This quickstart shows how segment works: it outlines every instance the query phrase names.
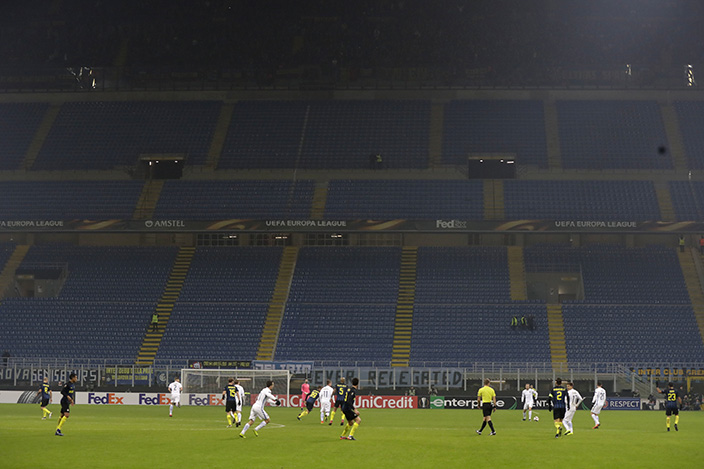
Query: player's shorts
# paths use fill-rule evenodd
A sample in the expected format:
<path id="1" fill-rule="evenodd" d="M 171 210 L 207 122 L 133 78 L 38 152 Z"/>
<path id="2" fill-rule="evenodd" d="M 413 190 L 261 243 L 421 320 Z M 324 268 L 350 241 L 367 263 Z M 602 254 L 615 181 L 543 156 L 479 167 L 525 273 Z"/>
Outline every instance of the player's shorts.
<path id="1" fill-rule="evenodd" d="M 62 414 L 66 413 L 70 413 L 70 404 L 68 400 L 66 399 L 62 399 L 61 402 L 61 412 Z"/>
<path id="2" fill-rule="evenodd" d="M 250 412 L 249 420 L 255 421 L 257 418 L 261 420 L 268 420 L 269 416 L 263 407 L 257 406 L 253 406 Z"/>
<path id="3" fill-rule="evenodd" d="M 678 415 L 679 414 L 679 410 L 677 406 L 672 406 L 666 405 L 665 409 L 666 413 L 666 416 L 674 415 Z"/>
<path id="4" fill-rule="evenodd" d="M 483 415 L 484 417 L 491 416 L 491 415 L 493 411 L 493 406 L 491 402 L 487 403 L 482 403 L 482 407 Z"/>
<path id="5" fill-rule="evenodd" d="M 180 396 L 174 396 L 172 395 L 170 399 L 172 405 L 173 404 L 179 404 L 180 402 Z"/>
<path id="6" fill-rule="evenodd" d="M 329 413 L 331 408 L 331 404 L 330 401 L 323 401 L 325 402 L 321 402 L 320 407 L 322 412 L 327 413 Z"/>
<path id="7" fill-rule="evenodd" d="M 45 407 L 49 404 L 50 400 L 49 398 L 43 398 L 40 405 L 41 407 Z"/>
<path id="8" fill-rule="evenodd" d="M 351 409 L 343 409 L 343 413 L 347 421 L 350 422 L 354 421 L 357 417 L 355 410 Z"/>
<path id="9" fill-rule="evenodd" d="M 570 409 L 565 412 L 565 417 L 564 415 L 563 421 L 572 421 L 573 418 L 576 413 L 576 409 Z"/>
<path id="10" fill-rule="evenodd" d="M 237 406 L 237 400 L 233 400 L 227 399 L 225 405 L 225 409 L 227 413 L 235 411 Z"/>
<path id="11" fill-rule="evenodd" d="M 523 407 L 523 410 L 531 410 L 534 405 L 531 403 L 525 403 Z"/>
<path id="12" fill-rule="evenodd" d="M 335 409 L 342 407 L 344 403 L 344 400 L 336 400 L 334 404 Z"/>
<path id="13" fill-rule="evenodd" d="M 242 400 L 238 399 L 237 400 L 236 406 L 235 408 L 236 412 L 241 412 L 243 404 L 242 405 Z"/>
<path id="14" fill-rule="evenodd" d="M 565 408 L 554 408 L 553 411 L 553 416 L 554 420 L 563 420 L 565 417 L 567 409 Z"/>
<path id="15" fill-rule="evenodd" d="M 315 401 L 307 400 L 306 403 L 306 407 L 309 412 L 312 411 L 313 407 L 314 407 Z"/>
<path id="16" fill-rule="evenodd" d="M 598 415 L 602 409 L 603 408 L 603 404 L 601 405 L 593 405 L 593 407 L 591 409 L 591 413 L 596 414 Z"/>

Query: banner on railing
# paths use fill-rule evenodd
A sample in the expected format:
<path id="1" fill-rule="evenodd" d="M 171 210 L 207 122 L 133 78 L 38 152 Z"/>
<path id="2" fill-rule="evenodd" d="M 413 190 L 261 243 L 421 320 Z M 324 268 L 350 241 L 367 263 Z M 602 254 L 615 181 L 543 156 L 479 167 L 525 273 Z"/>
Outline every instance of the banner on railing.
<path id="1" fill-rule="evenodd" d="M 252 361 L 246 360 L 188 360 L 188 367 L 195 369 L 248 369 L 252 369 Z"/>
<path id="2" fill-rule="evenodd" d="M 463 387 L 464 381 L 464 370 L 460 368 L 389 368 L 357 367 L 355 368 L 327 369 L 317 369 L 312 371 L 311 380 L 314 385 L 325 385 L 327 379 L 336 384 L 343 376 L 348 382 L 354 377 L 358 377 L 365 387 L 391 387 L 395 386 L 404 387 L 416 386 L 421 387 L 427 387 L 431 385 L 456 388 Z"/>
<path id="3" fill-rule="evenodd" d="M 292 373 L 297 374 L 304 374 L 308 375 L 311 373 L 314 366 L 314 361 L 258 361 L 256 360 L 252 362 L 254 369 L 263 370 L 288 370 Z"/>

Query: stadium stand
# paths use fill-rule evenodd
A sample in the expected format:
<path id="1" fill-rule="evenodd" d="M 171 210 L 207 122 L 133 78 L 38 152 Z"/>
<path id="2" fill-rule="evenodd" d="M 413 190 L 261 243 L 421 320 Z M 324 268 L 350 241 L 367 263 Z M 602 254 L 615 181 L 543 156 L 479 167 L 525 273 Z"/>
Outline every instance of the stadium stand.
<path id="1" fill-rule="evenodd" d="M 19 220 L 37 219 L 42 220 L 63 220 L 75 218 L 100 220 L 107 219 L 131 219 L 144 183 L 140 181 L 88 181 L 5 181 L 0 186 L 0 211 L 6 217 Z"/>
<path id="2" fill-rule="evenodd" d="M 156 303 L 164 288 L 178 248 L 170 247 L 111 246 L 80 246 L 52 244 L 50 245 L 34 245 L 28 252 L 21 266 L 25 268 L 45 263 L 65 264 L 68 271 L 68 275 L 58 296 L 60 300 L 104 302 L 124 301 Z"/>
<path id="3" fill-rule="evenodd" d="M 443 163 L 467 165 L 467 156 L 487 154 L 507 154 L 514 155 L 519 165 L 533 165 L 547 169 L 547 149 L 543 105 L 541 101 L 529 100 L 524 101 L 512 100 L 453 100 L 445 105 L 443 144 Z"/>
<path id="4" fill-rule="evenodd" d="M 243 101 L 235 104 L 232 117 L 218 165 L 222 169 L 271 168 L 288 168 L 295 167 L 304 127 L 307 105 L 299 101 Z"/>
<path id="5" fill-rule="evenodd" d="M 116 166 L 136 166 L 140 153 L 178 153 L 187 154 L 187 163 L 193 165 L 204 164 L 218 117 L 221 103 L 216 101 L 185 101 L 139 102 L 135 101 L 103 102 L 64 102 L 34 165 L 34 169 L 48 170 L 71 169 L 110 169 Z"/>
<path id="6" fill-rule="evenodd" d="M 254 359 L 268 307 L 276 280 L 282 249 L 277 247 L 201 248 L 196 250 L 185 282 L 171 316 L 156 356 L 157 360 L 198 358 L 203 359 Z"/>
<path id="7" fill-rule="evenodd" d="M 278 247 L 265 247 L 211 248 L 200 247 L 196 250 L 185 282 L 179 297 L 180 302 L 219 302 L 268 303 L 274 288 L 282 249 Z"/>
<path id="8" fill-rule="evenodd" d="M 331 219 L 347 219 L 366 218 L 389 219 L 399 218 L 418 219 L 455 218 L 465 220 L 481 220 L 483 216 L 483 186 L 481 181 L 451 180 L 333 180 L 329 182 L 325 217 Z"/>
<path id="9" fill-rule="evenodd" d="M 562 163 L 563 168 L 580 169 L 673 169 L 673 163 L 668 154 L 660 154 L 657 149 L 667 142 L 664 126 L 658 103 L 654 101 L 604 101 L 586 100 L 582 101 L 567 100 L 556 102 Z"/>
<path id="10" fill-rule="evenodd" d="M 191 302 L 178 302 L 174 308 L 156 356 L 157 360 L 189 359 L 232 360 L 234 356 L 239 360 L 254 360 L 267 310 L 267 303 L 250 303 L 240 302 L 236 303 L 220 302 L 213 303 Z"/>
<path id="11" fill-rule="evenodd" d="M 638 221 L 661 220 L 660 211 L 654 187 L 652 181 L 603 181 L 563 180 L 553 181 L 509 180 L 504 182 L 504 198 L 506 219 L 554 219 L 573 220 Z"/>
<path id="12" fill-rule="evenodd" d="M 423 247 L 418 250 L 416 290 L 411 348 L 411 362 L 419 366 L 423 363 L 454 362 L 468 363 L 480 361 L 495 360 L 509 362 L 532 361 L 537 364 L 550 362 L 545 305 L 532 302 L 511 302 L 507 250 L 503 247 Z M 510 328 L 510 318 L 514 316 L 531 315 L 535 318 L 536 329 L 516 331 Z"/>
<path id="13" fill-rule="evenodd" d="M 133 359 L 136 355 L 155 303 L 122 301 L 116 302 L 107 301 L 105 296 L 95 300 L 66 300 L 31 298 L 17 299 L 5 299 L 0 306 L 0 319 L 5 325 L 0 331 L 0 342 L 6 350 L 12 350 L 13 356 L 22 357 L 89 359 Z"/>
<path id="14" fill-rule="evenodd" d="M 314 189 L 314 182 L 310 180 L 298 180 L 294 182 L 283 180 L 248 180 L 204 181 L 196 180 L 184 181 L 170 180 L 165 182 L 155 212 L 155 216 L 163 218 L 193 219 L 208 220 L 223 218 L 274 218 L 307 219 L 310 213 Z"/>
<path id="15" fill-rule="evenodd" d="M 581 272 L 584 285 L 584 301 L 579 301 L 588 304 L 613 304 L 618 305 L 651 304 L 686 304 L 690 302 L 683 276 L 676 254 L 672 249 L 657 245 L 648 246 L 640 248 L 626 248 L 621 246 L 598 244 L 578 248 L 556 245 L 538 245 L 524 248 L 526 272 L 577 271 Z"/>
<path id="16" fill-rule="evenodd" d="M 33 139 L 41 121 L 49 106 L 47 103 L 0 103 L 0 139 L 3 143 L 2 154 L 0 161 L 0 170 L 18 170 Z"/>
<path id="17" fill-rule="evenodd" d="M 316 247 L 304 247 L 300 252 L 282 324 L 276 352 L 276 360 L 302 359 L 307 360 L 358 361 L 388 363 L 391 357 L 395 312 L 399 281 L 401 252 L 400 248 Z"/>
<path id="18" fill-rule="evenodd" d="M 414 311 L 411 356 L 411 364 L 417 366 L 452 362 L 468 364 L 478 362 L 530 363 L 530 366 L 550 362 L 550 354 L 545 305 L 532 303 L 496 304 L 457 304 L 448 300 L 443 304 L 416 304 Z M 513 315 L 534 315 L 536 326 L 535 330 L 511 330 L 509 321 Z"/>
<path id="19" fill-rule="evenodd" d="M 369 168 L 369 156 L 381 152 L 386 168 L 424 168 L 428 167 L 430 103 L 426 101 L 350 101 L 272 102 L 244 102 L 236 104 L 218 167 L 223 168 L 298 168 L 320 169 Z"/>
<path id="20" fill-rule="evenodd" d="M 704 183 L 701 181 L 670 181 L 668 185 L 676 217 L 678 221 L 691 221 L 704 219 Z"/>
<path id="21" fill-rule="evenodd" d="M 563 312 L 568 356 L 571 362 L 598 362 L 611 361 L 625 363 L 672 363 L 701 358 L 704 354 L 702 340 L 690 305 L 614 305 L 568 304 L 563 306 Z"/>
<path id="22" fill-rule="evenodd" d="M 704 168 L 704 136 L 702 136 L 701 130 L 704 125 L 704 104 L 700 101 L 677 101 L 673 103 L 677 115 L 679 127 L 681 132 L 689 167 L 695 169 L 700 169 Z"/>
<path id="23" fill-rule="evenodd" d="M 463 248 L 423 247 L 418 249 L 418 262 L 416 278 L 416 304 L 427 304 L 462 303 L 466 304 L 507 303 L 511 302 L 507 253 L 505 247 L 479 247 Z"/>

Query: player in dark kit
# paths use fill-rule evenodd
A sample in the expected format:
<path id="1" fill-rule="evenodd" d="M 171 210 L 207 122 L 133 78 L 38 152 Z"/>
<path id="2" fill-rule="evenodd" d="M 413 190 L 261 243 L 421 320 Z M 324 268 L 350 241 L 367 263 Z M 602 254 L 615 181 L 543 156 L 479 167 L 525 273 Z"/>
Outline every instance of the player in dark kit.
<path id="1" fill-rule="evenodd" d="M 75 402 L 75 383 L 77 380 L 77 374 L 72 372 L 69 377 L 69 379 L 61 390 L 62 397 L 61 402 L 61 414 L 55 434 L 57 436 L 64 436 L 61 430 L 63 425 L 70 415 L 70 408 Z"/>
<path id="2" fill-rule="evenodd" d="M 347 425 L 344 429 L 340 439 L 355 440 L 354 434 L 361 421 L 359 416 L 359 412 L 355 409 L 354 404 L 356 396 L 356 392 L 359 384 L 359 379 L 355 377 L 352 380 L 352 386 L 347 388 L 344 402 L 342 406 L 343 415 L 347 420 Z"/>
<path id="3" fill-rule="evenodd" d="M 332 425 L 334 418 L 336 412 L 338 408 L 341 408 L 345 400 L 345 394 L 348 388 L 345 383 L 345 377 L 340 378 L 340 383 L 336 384 L 334 390 L 335 401 L 333 409 L 331 413 L 330 418 L 329 425 Z M 344 425 L 344 412 L 340 425 Z"/>
<path id="4" fill-rule="evenodd" d="M 309 392 L 307 396 L 306 403 L 306 407 L 297 417 L 298 420 L 307 415 L 313 408 L 315 403 L 318 399 L 320 394 L 321 386 L 318 386 L 317 388 Z"/>
<path id="5" fill-rule="evenodd" d="M 681 406 L 682 398 L 678 390 L 674 388 L 674 384 L 670 381 L 668 384 L 668 389 L 662 391 L 659 387 L 655 389 L 660 393 L 665 394 L 665 403 L 666 419 L 667 431 L 670 432 L 670 423 L 671 415 L 675 414 L 675 420 L 674 427 L 675 431 L 678 431 L 679 415 L 679 404 Z"/>
<path id="6" fill-rule="evenodd" d="M 227 419 L 228 423 L 227 428 L 232 428 L 233 423 L 236 419 L 235 414 L 238 402 L 238 391 L 236 387 L 234 382 L 234 378 L 228 378 L 228 385 L 224 389 L 222 395 L 225 400 L 225 407 Z"/>
<path id="7" fill-rule="evenodd" d="M 561 437 L 563 430 L 562 419 L 564 418 L 569 405 L 568 394 L 566 388 L 562 386 L 562 382 L 560 378 L 555 379 L 555 386 L 549 395 L 548 405 L 549 409 L 553 411 L 554 423 L 556 430 L 555 438 Z"/>
<path id="8" fill-rule="evenodd" d="M 42 420 L 46 420 L 46 418 L 52 416 L 52 412 L 47 409 L 47 405 L 50 403 L 52 396 L 52 392 L 48 383 L 48 377 L 44 377 L 43 382 L 40 388 L 37 393 L 37 396 L 41 395 L 41 402 L 40 406 L 43 413 Z"/>

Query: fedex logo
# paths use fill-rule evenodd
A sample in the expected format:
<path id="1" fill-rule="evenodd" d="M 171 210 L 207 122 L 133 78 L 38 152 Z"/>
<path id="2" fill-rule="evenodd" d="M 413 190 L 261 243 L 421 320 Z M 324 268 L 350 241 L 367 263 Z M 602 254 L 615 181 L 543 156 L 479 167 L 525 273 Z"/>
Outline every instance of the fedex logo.
<path id="1" fill-rule="evenodd" d="M 102 396 L 92 392 L 88 392 L 88 404 L 95 404 L 102 405 L 113 404 L 124 405 L 124 396 L 121 397 L 116 395 L 113 393 L 107 393 Z"/>
<path id="2" fill-rule="evenodd" d="M 166 394 L 161 393 L 156 395 L 156 397 L 149 397 L 147 394 L 141 393 L 139 395 L 139 405 L 165 405 L 170 403 L 170 401 Z"/>
<path id="3" fill-rule="evenodd" d="M 224 401 L 220 395 L 214 394 L 208 394 L 203 397 L 198 397 L 197 395 L 191 394 L 189 396 L 189 405 L 204 406 L 223 406 L 225 405 Z"/>

